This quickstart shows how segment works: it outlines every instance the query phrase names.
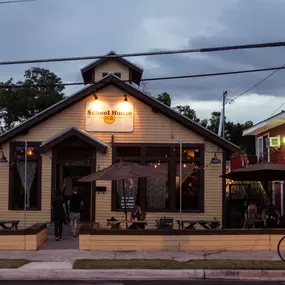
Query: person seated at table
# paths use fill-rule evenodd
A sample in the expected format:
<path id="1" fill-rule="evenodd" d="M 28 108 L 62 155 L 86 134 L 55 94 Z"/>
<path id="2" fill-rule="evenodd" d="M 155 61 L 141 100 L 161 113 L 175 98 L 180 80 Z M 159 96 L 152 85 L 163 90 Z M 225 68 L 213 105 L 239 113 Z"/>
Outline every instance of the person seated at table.
<path id="1" fill-rule="evenodd" d="M 245 215 L 245 220 L 244 227 L 247 228 L 255 228 L 255 223 L 258 218 L 258 209 L 255 203 L 254 202 L 250 202 L 246 210 Z"/>
<path id="2" fill-rule="evenodd" d="M 278 211 L 273 204 L 270 204 L 267 209 L 263 211 L 262 216 L 262 218 L 264 222 L 264 226 L 267 228 L 275 228 L 279 226 L 279 221 L 280 215 Z"/>
<path id="3" fill-rule="evenodd" d="M 132 213 L 131 214 L 131 219 L 134 220 L 140 221 L 144 221 L 146 217 L 146 213 L 145 212 L 139 204 L 137 201 L 136 203 Z M 133 222 L 129 229 L 145 229 L 145 224 L 143 223 L 137 223 Z"/>

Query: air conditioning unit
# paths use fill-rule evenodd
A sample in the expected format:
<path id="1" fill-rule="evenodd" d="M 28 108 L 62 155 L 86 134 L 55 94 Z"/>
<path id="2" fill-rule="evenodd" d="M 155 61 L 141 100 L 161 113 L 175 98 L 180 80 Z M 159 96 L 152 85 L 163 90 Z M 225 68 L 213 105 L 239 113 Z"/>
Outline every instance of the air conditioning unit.
<path id="1" fill-rule="evenodd" d="M 266 148 L 274 147 L 275 148 L 280 148 L 281 141 L 280 136 L 275 136 L 277 137 L 268 137 L 266 140 Z"/>

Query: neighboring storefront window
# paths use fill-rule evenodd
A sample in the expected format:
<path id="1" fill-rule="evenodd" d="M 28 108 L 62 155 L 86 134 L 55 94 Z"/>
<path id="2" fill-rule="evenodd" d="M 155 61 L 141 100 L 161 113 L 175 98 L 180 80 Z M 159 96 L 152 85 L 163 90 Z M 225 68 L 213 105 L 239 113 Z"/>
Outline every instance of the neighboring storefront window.
<path id="1" fill-rule="evenodd" d="M 26 192 L 26 205 L 27 210 L 39 210 L 41 207 L 41 156 L 38 150 L 39 144 L 35 143 L 28 143 L 27 154 L 27 164 L 25 164 L 25 147 L 24 143 L 11 143 L 10 170 L 10 178 L 9 189 L 10 193 L 9 198 L 9 208 L 12 210 L 24 210 L 25 192 Z M 26 183 L 24 182 L 26 177 Z M 26 186 L 26 191 L 25 190 L 25 184 Z"/>
<path id="2" fill-rule="evenodd" d="M 136 202 L 149 211 L 154 210 L 158 210 L 165 211 L 169 210 L 178 211 L 180 207 L 180 148 L 174 145 L 167 145 L 157 146 L 154 144 L 149 145 L 145 144 L 141 145 L 137 144 L 115 144 L 113 147 L 113 162 L 124 161 L 129 162 L 133 162 L 157 168 L 162 168 L 167 170 L 163 176 L 151 177 L 135 179 L 128 179 L 125 181 L 126 191 L 126 198 L 127 208 L 132 208 Z M 203 169 L 204 161 L 204 150 L 202 145 L 183 147 L 182 151 L 182 211 L 203 211 L 204 187 L 204 173 Z M 120 181 L 113 184 L 113 210 L 123 209 L 125 204 L 123 193 L 122 182 Z"/>

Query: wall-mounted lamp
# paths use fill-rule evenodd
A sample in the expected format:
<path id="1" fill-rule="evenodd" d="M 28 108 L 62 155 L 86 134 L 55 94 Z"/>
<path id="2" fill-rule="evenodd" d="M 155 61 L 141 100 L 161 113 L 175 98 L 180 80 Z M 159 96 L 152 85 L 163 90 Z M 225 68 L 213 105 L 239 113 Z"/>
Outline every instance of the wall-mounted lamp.
<path id="1" fill-rule="evenodd" d="M 5 163 L 3 162 L 8 162 L 6 157 L 5 156 L 3 151 L 1 150 L 0 164 L 1 162 Z"/>
<path id="2" fill-rule="evenodd" d="M 221 161 L 217 156 L 215 152 L 214 155 L 212 159 L 211 160 L 211 164 L 220 164 L 221 162 Z"/>
<path id="3" fill-rule="evenodd" d="M 95 100 L 99 99 L 98 98 L 97 94 L 95 92 L 94 95 L 93 95 Z"/>
<path id="4" fill-rule="evenodd" d="M 127 94 L 124 95 L 124 100 L 125 102 L 128 101 Z"/>

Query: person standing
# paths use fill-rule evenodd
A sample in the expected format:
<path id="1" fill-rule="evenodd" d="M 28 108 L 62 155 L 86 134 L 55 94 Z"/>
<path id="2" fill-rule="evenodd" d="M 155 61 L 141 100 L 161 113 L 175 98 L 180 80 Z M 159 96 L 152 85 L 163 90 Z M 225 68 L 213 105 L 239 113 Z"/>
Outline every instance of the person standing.
<path id="1" fill-rule="evenodd" d="M 78 227 L 78 223 L 80 220 L 80 213 L 84 205 L 83 206 L 83 201 L 79 193 L 79 191 L 77 187 L 75 186 L 73 189 L 73 194 L 70 198 L 68 202 L 69 216 L 72 232 L 72 233 L 74 237 L 77 235 Z"/>
<path id="2" fill-rule="evenodd" d="M 64 201 L 64 205 L 66 209 L 68 219 L 69 217 L 69 211 L 67 205 L 70 198 L 73 194 L 73 181 L 70 175 L 68 175 L 64 177 L 62 190 L 61 194 Z"/>
<path id="3" fill-rule="evenodd" d="M 52 219 L 54 223 L 54 230 L 55 240 L 57 241 L 61 239 L 62 237 L 62 231 L 63 223 L 66 224 L 67 224 L 66 218 L 66 214 L 63 206 L 64 202 L 61 197 L 57 197 L 52 203 Z"/>

